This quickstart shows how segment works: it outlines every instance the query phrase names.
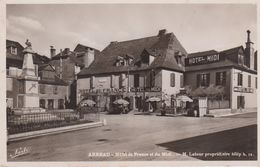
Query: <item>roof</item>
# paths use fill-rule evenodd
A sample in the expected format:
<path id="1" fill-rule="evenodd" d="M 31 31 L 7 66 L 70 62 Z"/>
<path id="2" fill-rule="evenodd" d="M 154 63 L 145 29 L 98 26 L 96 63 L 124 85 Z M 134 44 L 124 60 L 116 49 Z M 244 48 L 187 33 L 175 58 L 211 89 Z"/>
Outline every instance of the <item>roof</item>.
<path id="1" fill-rule="evenodd" d="M 219 53 L 215 50 L 207 50 L 209 51 L 197 52 L 188 54 L 188 58 L 194 57 L 203 56 L 217 54 Z"/>
<path id="2" fill-rule="evenodd" d="M 40 72 L 50 71 L 54 73 L 54 80 L 46 79 L 41 78 L 39 81 L 39 83 L 43 84 L 58 85 L 62 85 L 67 86 L 68 84 L 64 81 L 58 77 L 55 71 L 51 65 L 49 64 L 42 64 L 41 66 L 40 64 L 38 71 L 39 69 L 39 73 Z"/>
<path id="3" fill-rule="evenodd" d="M 177 65 L 174 55 L 174 51 L 179 51 L 186 55 L 187 53 L 173 33 L 169 33 L 159 36 L 154 36 L 137 39 L 119 42 L 112 42 L 102 51 L 100 56 L 96 58 L 92 64 L 87 68 L 85 68 L 77 75 L 80 76 L 96 74 L 110 73 L 119 72 L 141 70 L 145 70 L 153 68 L 168 68 L 172 70 L 180 71 L 184 71 L 184 69 Z M 133 66 L 127 67 L 129 66 L 116 66 L 114 65 L 116 61 L 118 56 L 125 57 L 125 55 L 131 55 L 135 62 L 140 61 L 142 53 L 143 53 L 145 49 L 147 53 L 151 53 L 156 57 L 151 65 L 145 68 L 143 67 Z"/>
<path id="4" fill-rule="evenodd" d="M 6 58 L 10 60 L 14 60 L 23 62 L 24 56 L 23 52 L 24 48 L 19 42 L 10 40 L 6 40 L 6 48 L 10 47 L 12 46 L 17 48 L 17 53 L 16 55 L 8 52 L 6 54 Z M 49 58 L 43 55 L 41 55 L 37 53 L 36 53 L 34 54 L 33 55 L 33 63 L 35 64 L 39 64 L 37 65 L 47 63 L 49 60 Z"/>
<path id="5" fill-rule="evenodd" d="M 79 44 L 75 47 L 74 52 L 80 53 L 81 52 L 87 52 L 89 48 L 90 49 L 93 49 L 95 53 L 96 52 L 100 52 L 100 51 L 94 48 L 80 44 Z"/>
<path id="6" fill-rule="evenodd" d="M 238 61 L 234 59 L 235 56 L 236 58 L 239 52 L 244 52 L 244 50 L 243 46 L 238 46 L 236 47 L 218 52 L 214 50 L 211 50 L 203 52 L 192 53 L 188 55 L 188 58 L 200 56 L 213 55 L 217 53 L 219 54 L 220 58 L 221 59 L 217 62 L 206 64 L 194 65 L 190 66 L 186 66 L 185 69 L 186 72 L 199 71 L 199 70 L 212 69 L 221 68 L 232 67 L 241 69 L 250 72 L 255 73 L 257 72 L 253 70 L 244 65 L 241 65 L 236 62 Z"/>

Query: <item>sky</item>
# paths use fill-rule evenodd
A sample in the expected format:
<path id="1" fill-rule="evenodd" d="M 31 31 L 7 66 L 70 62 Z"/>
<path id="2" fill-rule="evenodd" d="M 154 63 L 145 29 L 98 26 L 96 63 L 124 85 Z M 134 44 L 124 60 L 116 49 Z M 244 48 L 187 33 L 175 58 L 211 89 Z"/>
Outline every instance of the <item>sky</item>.
<path id="1" fill-rule="evenodd" d="M 7 17 L 6 21 L 7 25 L 7 39 L 18 41 L 24 46 L 26 39 L 30 39 L 34 51 L 50 57 L 49 49 L 52 44 L 59 53 L 60 49 L 69 48 L 73 50 L 78 43 L 101 50 L 102 50 L 112 41 L 123 41 L 157 35 L 160 29 L 167 29 L 167 32 L 173 32 L 187 51 L 189 53 L 209 50 L 214 49 L 219 51 L 242 45 L 244 46 L 247 38 L 246 30 L 251 29 L 251 40 L 256 44 L 256 31 L 257 25 L 256 10 L 256 5 L 242 4 L 7 4 Z"/>

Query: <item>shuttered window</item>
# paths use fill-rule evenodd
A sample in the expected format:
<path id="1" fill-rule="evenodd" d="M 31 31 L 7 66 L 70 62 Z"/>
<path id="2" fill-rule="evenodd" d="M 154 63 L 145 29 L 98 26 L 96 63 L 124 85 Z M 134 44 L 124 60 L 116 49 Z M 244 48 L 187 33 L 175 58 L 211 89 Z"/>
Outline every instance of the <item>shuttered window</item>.
<path id="1" fill-rule="evenodd" d="M 139 74 L 134 74 L 134 87 L 139 87 L 139 81 L 140 83 L 139 79 L 139 77 L 140 79 Z"/>
<path id="2" fill-rule="evenodd" d="M 170 85 L 171 87 L 175 87 L 175 73 L 171 73 L 170 76 Z"/>
<path id="3" fill-rule="evenodd" d="M 243 75 L 240 73 L 238 73 L 238 86 L 242 86 L 243 80 Z"/>
<path id="4" fill-rule="evenodd" d="M 40 84 L 39 87 L 39 91 L 41 94 L 45 94 L 45 85 L 44 84 Z"/>
<path id="5" fill-rule="evenodd" d="M 248 75 L 248 87 L 251 87 L 251 77 L 252 76 Z"/>
<path id="6" fill-rule="evenodd" d="M 90 87 L 92 90 L 95 86 L 95 78 L 96 77 L 92 76 L 90 78 Z"/>
<path id="7" fill-rule="evenodd" d="M 151 71 L 150 74 L 150 87 L 154 87 L 155 85 L 155 71 Z"/>
<path id="8" fill-rule="evenodd" d="M 226 72 L 217 72 L 216 75 L 216 85 L 220 85 L 225 86 L 226 84 Z"/>
<path id="9" fill-rule="evenodd" d="M 180 75 L 180 87 L 183 88 L 184 86 L 184 79 L 183 75 Z"/>
<path id="10" fill-rule="evenodd" d="M 210 74 L 208 73 L 206 74 L 197 74 L 197 87 L 201 87 L 199 86 L 205 87 L 209 86 L 210 80 Z"/>

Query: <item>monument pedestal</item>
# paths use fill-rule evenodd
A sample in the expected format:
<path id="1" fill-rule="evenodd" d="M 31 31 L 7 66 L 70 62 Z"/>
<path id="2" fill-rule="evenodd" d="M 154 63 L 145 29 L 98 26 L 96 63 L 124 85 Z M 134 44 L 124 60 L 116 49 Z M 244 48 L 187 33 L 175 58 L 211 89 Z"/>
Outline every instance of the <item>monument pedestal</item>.
<path id="1" fill-rule="evenodd" d="M 35 66 L 33 63 L 33 56 L 34 52 L 31 47 L 31 43 L 27 40 L 26 44 L 27 46 L 24 50 L 23 52 L 24 54 L 23 66 L 22 73 L 20 77 L 20 79 L 23 83 L 24 81 L 24 94 L 19 96 L 22 96 L 23 106 L 22 108 L 18 108 L 16 112 L 23 113 L 28 113 L 43 112 L 46 110 L 39 107 L 39 100 L 38 83 L 39 79 L 37 76 L 38 71 L 36 71 Z"/>

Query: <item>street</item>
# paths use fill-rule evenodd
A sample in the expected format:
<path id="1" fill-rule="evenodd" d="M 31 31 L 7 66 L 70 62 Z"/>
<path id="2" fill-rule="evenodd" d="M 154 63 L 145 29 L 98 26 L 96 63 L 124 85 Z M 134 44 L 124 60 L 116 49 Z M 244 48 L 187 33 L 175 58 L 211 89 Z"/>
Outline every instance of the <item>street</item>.
<path id="1" fill-rule="evenodd" d="M 8 152 L 7 156 L 9 161 L 80 161 L 131 160 L 228 160 L 255 160 L 257 157 L 256 153 L 257 147 L 257 113 L 250 113 L 218 118 L 201 117 L 203 118 L 181 116 L 177 117 L 149 115 L 136 115 L 132 112 L 128 114 L 118 115 L 113 115 L 101 114 L 101 119 L 106 119 L 107 125 L 102 127 L 95 128 L 53 135 L 45 136 L 27 140 L 10 143 L 7 147 Z M 10 157 L 19 147 L 31 150 L 27 154 L 15 157 Z"/>

